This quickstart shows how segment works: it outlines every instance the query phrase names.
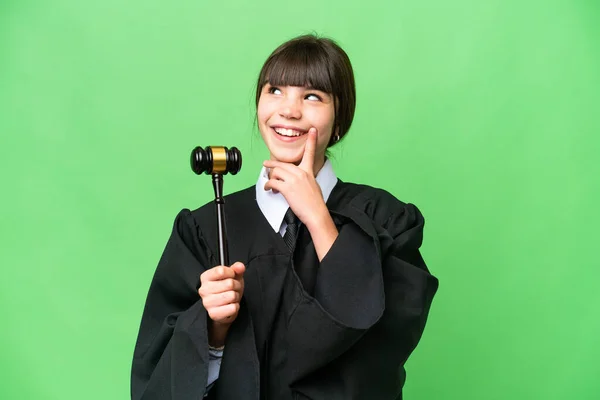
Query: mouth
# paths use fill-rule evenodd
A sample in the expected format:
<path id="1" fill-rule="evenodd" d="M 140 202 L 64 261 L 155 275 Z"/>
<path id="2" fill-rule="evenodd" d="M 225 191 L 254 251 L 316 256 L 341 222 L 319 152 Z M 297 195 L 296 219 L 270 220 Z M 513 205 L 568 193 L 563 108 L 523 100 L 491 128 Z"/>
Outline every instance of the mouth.
<path id="1" fill-rule="evenodd" d="M 292 138 L 299 137 L 304 135 L 308 132 L 291 128 L 277 127 L 272 127 L 272 128 L 278 135 L 283 137 Z"/>

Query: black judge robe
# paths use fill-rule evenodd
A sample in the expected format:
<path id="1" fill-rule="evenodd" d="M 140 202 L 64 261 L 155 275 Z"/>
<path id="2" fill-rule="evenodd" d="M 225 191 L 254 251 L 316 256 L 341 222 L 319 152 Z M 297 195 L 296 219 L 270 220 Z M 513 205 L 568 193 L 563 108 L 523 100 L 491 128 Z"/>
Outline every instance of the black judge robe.
<path id="1" fill-rule="evenodd" d="M 301 229 L 293 258 L 279 234 L 272 229 L 256 203 L 254 186 L 226 197 L 227 228 L 231 261 L 242 261 L 246 265 L 244 293 L 239 313 L 228 334 L 218 380 L 209 397 L 220 399 L 321 399 L 325 400 L 372 399 L 401 399 L 405 375 L 403 365 L 419 341 L 438 282 L 429 272 L 420 254 L 424 221 L 415 205 L 402 203 L 387 192 L 367 186 L 338 181 L 326 203 L 339 232 L 338 238 L 320 264 L 307 229 Z M 207 313 L 197 292 L 200 274 L 218 264 L 216 217 L 213 202 L 194 211 L 182 210 L 177 216 L 172 233 L 161 258 L 150 287 L 135 348 L 132 369 L 131 393 L 133 399 L 201 399 L 205 391 L 208 370 Z"/>

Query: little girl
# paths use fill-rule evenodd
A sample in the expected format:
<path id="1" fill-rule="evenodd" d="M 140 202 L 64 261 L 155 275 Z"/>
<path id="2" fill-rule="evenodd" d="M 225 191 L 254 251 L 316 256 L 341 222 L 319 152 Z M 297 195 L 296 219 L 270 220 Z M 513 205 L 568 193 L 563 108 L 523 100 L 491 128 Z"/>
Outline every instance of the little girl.
<path id="1" fill-rule="evenodd" d="M 150 287 L 133 358 L 131 392 L 133 399 L 271 399 L 275 400 L 296 399 L 401 399 L 405 375 L 403 366 L 420 339 L 438 283 L 428 270 L 419 251 L 422 240 L 424 220 L 415 205 L 403 203 L 382 189 L 339 181 L 325 152 L 347 136 L 355 111 L 355 88 L 352 68 L 346 53 L 332 40 L 303 35 L 281 45 L 267 59 L 259 75 L 256 94 L 257 124 L 271 157 L 263 165 L 256 185 L 226 197 L 230 258 L 237 261 L 230 266 L 217 265 L 216 218 L 212 202 L 194 211 L 182 210 L 176 218 L 173 230 Z"/>

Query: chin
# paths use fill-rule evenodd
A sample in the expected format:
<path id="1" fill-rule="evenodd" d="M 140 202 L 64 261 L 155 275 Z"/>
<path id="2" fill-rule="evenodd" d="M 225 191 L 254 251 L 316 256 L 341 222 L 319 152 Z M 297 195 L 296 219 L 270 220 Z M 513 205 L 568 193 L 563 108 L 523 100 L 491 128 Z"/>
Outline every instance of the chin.
<path id="1" fill-rule="evenodd" d="M 271 152 L 272 159 L 274 159 L 281 162 L 290 163 L 298 165 L 301 162 L 302 158 L 302 154 L 299 155 L 295 154 L 291 154 L 284 152 Z"/>
<path id="2" fill-rule="evenodd" d="M 276 157 L 275 157 L 274 157 L 276 161 L 293 164 L 295 165 L 299 165 L 301 161 L 301 159 L 295 158 Z"/>

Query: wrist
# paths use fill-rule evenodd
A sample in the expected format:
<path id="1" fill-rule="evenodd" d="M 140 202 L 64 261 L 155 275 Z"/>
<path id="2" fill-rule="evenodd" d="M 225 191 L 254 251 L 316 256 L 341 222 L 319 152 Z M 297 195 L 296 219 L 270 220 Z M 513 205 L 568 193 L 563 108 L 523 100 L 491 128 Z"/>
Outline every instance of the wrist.
<path id="1" fill-rule="evenodd" d="M 210 348 L 217 349 L 224 347 L 226 337 L 229 329 L 231 325 L 230 323 L 226 324 L 220 323 L 214 321 L 209 318 L 208 329 L 208 343 Z"/>
<path id="2" fill-rule="evenodd" d="M 318 212 L 313 214 L 311 219 L 303 222 L 311 234 L 316 233 L 320 231 L 326 230 L 332 226 L 336 227 L 327 208 L 324 203 L 323 206 Z"/>
<path id="3" fill-rule="evenodd" d="M 335 224 L 327 209 L 327 214 L 314 221 L 311 221 L 311 224 L 306 224 L 311 236 L 319 261 L 322 261 L 325 256 L 328 252 L 337 238 L 339 233 Z"/>

